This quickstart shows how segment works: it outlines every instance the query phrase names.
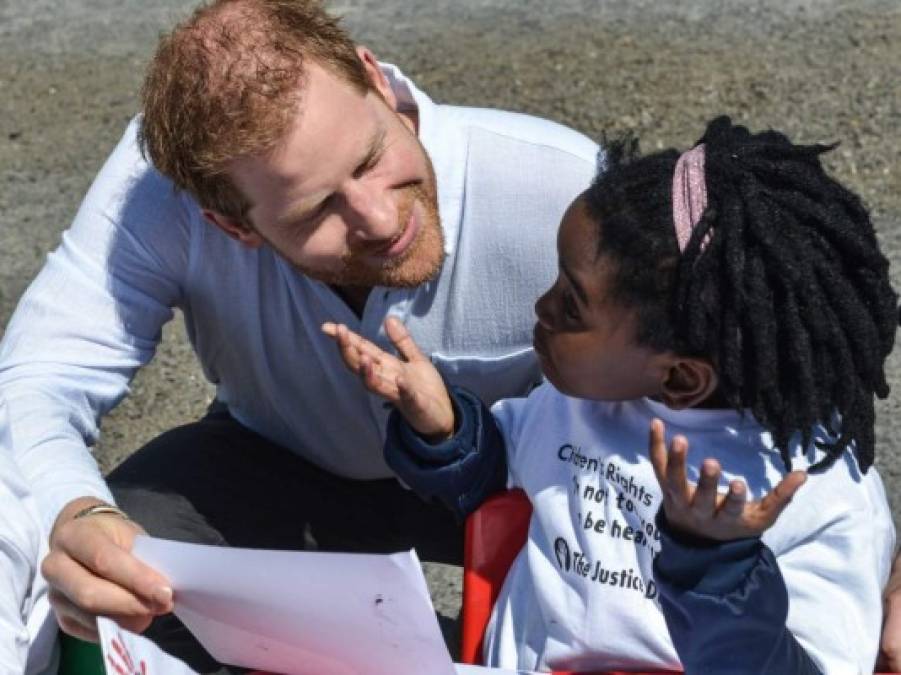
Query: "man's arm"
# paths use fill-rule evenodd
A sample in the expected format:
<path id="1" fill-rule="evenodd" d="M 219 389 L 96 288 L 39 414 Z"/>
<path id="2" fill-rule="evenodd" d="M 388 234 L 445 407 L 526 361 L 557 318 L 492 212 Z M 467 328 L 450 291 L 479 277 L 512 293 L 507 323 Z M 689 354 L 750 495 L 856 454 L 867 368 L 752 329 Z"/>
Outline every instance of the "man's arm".
<path id="1" fill-rule="evenodd" d="M 150 360 L 159 341 L 162 325 L 172 317 L 172 307 L 180 301 L 181 283 L 187 265 L 188 233 L 184 208 L 168 182 L 144 162 L 136 146 L 134 121 L 90 188 L 70 228 L 63 233 L 61 245 L 48 256 L 45 265 L 20 300 L 0 344 L 0 388 L 7 403 L 11 425 L 9 441 L 16 460 L 36 496 L 46 532 L 50 532 L 65 503 L 86 495 L 109 502 L 112 498 L 87 447 L 97 442 L 100 419 L 124 397 L 135 371 Z"/>
<path id="2" fill-rule="evenodd" d="M 41 535 L 40 527 L 31 496 L 26 483 L 7 448 L 0 447 L 0 672 L 24 672 L 26 663 L 29 637 L 26 625 L 26 599 L 37 571 Z M 0 439 L 8 428 L 8 419 L 5 405 L 0 398 Z"/>
<path id="3" fill-rule="evenodd" d="M 145 621 L 129 624 L 127 617 L 153 601 L 137 602 L 136 593 L 163 585 L 162 578 L 129 556 L 131 540 L 139 528 L 133 523 L 105 515 L 71 521 L 72 516 L 88 504 L 113 501 L 88 448 L 97 441 L 100 418 L 121 400 L 135 371 L 152 358 L 163 325 L 180 299 L 188 257 L 189 231 L 184 202 L 173 193 L 171 185 L 143 161 L 135 143 L 134 122 L 93 183 L 70 229 L 22 298 L 0 344 L 0 389 L 7 403 L 10 422 L 7 446 L 35 495 L 44 533 L 51 533 L 51 553 L 43 569 L 50 586 L 50 596 L 59 617 L 61 596 L 69 603 L 66 615 L 85 627 L 82 637 L 94 637 L 93 615 L 101 612 L 123 616 L 126 627 L 136 628 Z M 117 577 L 111 570 L 129 570 L 128 578 Z"/>
<path id="4" fill-rule="evenodd" d="M 36 518 L 24 507 L 21 494 L 13 485 L 22 483 L 21 477 L 14 477 L 10 471 L 11 462 L 0 462 L 0 547 L 0 672 L 24 672 L 29 641 L 29 635 L 26 627 L 25 604 L 27 594 L 36 574 L 40 547 L 40 532 Z"/>

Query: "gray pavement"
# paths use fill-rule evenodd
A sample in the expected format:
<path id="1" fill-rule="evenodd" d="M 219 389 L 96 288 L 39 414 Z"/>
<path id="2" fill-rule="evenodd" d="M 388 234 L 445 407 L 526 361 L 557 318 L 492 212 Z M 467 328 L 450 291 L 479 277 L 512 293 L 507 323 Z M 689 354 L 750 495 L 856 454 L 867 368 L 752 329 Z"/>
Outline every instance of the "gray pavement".
<path id="1" fill-rule="evenodd" d="M 777 126 L 803 142 L 843 141 L 828 161 L 833 171 L 857 190 L 871 207 L 897 284 L 901 286 L 901 99 L 898 68 L 901 57 L 901 2 L 897 0 L 697 0 L 683 3 L 648 0 L 465 0 L 423 3 L 398 0 L 349 0 L 333 3 L 355 35 L 385 59 L 400 64 L 437 101 L 520 110 L 561 121 L 594 136 L 634 129 L 647 149 L 691 143 L 714 114 L 725 112 L 753 127 Z M 161 0 L 0 0 L 0 326 L 5 325 L 16 301 L 74 215 L 83 193 L 136 109 L 136 92 L 158 32 L 185 14 L 194 3 Z M 156 360 L 135 379 L 131 396 L 106 419 L 96 456 L 105 470 L 162 430 L 197 417 L 213 393 L 194 362 L 178 321 L 167 327 Z M 901 402 L 901 358 L 895 353 L 889 365 L 893 396 L 878 406 L 877 460 L 898 520 L 901 492 L 898 433 Z M 432 566 L 427 572 L 440 612 L 451 620 L 460 594 L 457 570 Z"/>

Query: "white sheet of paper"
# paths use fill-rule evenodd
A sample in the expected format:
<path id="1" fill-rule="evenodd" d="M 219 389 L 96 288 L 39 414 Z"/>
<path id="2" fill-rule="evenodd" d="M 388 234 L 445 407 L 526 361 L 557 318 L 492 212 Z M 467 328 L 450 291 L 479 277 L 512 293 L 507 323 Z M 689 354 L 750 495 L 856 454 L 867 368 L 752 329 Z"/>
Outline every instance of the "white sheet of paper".
<path id="1" fill-rule="evenodd" d="M 540 675 L 531 671 L 516 671 L 472 665 L 460 664 L 456 664 L 457 675 Z"/>
<path id="2" fill-rule="evenodd" d="M 168 577 L 175 592 L 175 613 L 217 660 L 225 663 L 290 675 L 451 675 L 456 671 L 442 638 L 416 552 L 387 555 L 252 550 L 178 543 L 149 537 L 137 537 L 133 554 Z"/>
<path id="3" fill-rule="evenodd" d="M 105 668 L 107 675 L 199 675 L 182 662 L 163 652 L 149 640 L 119 627 L 109 619 L 101 617 L 98 622 Z M 455 664 L 457 675 L 534 675 L 525 671 L 504 670 L 464 664 Z"/>
<path id="4" fill-rule="evenodd" d="M 107 675 L 199 675 L 179 660 L 165 653 L 147 639 L 119 627 L 109 619 L 100 617 L 97 622 L 104 664 Z"/>

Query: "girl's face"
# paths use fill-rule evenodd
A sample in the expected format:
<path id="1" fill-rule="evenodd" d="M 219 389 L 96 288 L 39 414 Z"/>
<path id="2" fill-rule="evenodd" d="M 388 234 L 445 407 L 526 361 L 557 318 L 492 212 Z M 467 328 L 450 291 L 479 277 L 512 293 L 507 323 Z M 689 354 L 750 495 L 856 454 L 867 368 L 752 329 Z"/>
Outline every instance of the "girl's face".
<path id="1" fill-rule="evenodd" d="M 660 395 L 671 364 L 670 356 L 636 344 L 637 317 L 635 312 L 611 298 L 613 263 L 598 248 L 599 229 L 589 216 L 580 196 L 571 204 L 563 218 L 558 234 L 559 271 L 555 283 L 536 303 L 537 322 L 534 331 L 534 345 L 545 377 L 561 392 L 574 397 L 599 400 L 627 400 Z"/>

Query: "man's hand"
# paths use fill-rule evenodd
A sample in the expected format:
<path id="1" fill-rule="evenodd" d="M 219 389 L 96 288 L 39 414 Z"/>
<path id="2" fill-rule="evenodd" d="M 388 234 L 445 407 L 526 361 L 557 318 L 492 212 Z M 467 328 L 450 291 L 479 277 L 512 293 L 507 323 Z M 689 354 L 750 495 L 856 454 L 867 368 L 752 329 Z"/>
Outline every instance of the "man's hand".
<path id="1" fill-rule="evenodd" d="M 901 553 L 894 560 L 890 578 L 884 592 L 883 600 L 884 604 L 884 621 L 880 645 L 880 651 L 876 666 L 877 670 L 883 672 L 901 672 Z"/>
<path id="2" fill-rule="evenodd" d="M 116 514 L 94 514 L 73 520 L 74 515 L 86 507 L 99 503 L 95 498 L 81 498 L 68 503 L 57 519 L 50 537 L 50 552 L 42 563 L 42 572 L 49 585 L 49 599 L 62 630 L 81 639 L 98 642 L 96 617 L 100 615 L 110 617 L 125 629 L 138 633 L 146 629 L 155 616 L 171 612 L 173 607 L 172 590 L 164 577 L 139 561 L 130 553 L 135 535 L 145 533 L 141 526 Z"/>
<path id="3" fill-rule="evenodd" d="M 707 458 L 702 465 L 699 480 L 696 487 L 689 485 L 686 474 L 687 440 L 682 436 L 674 436 L 667 453 L 662 420 L 656 419 L 651 422 L 649 452 L 656 476 L 662 490 L 667 521 L 674 530 L 687 534 L 723 541 L 759 536 L 773 524 L 806 478 L 806 472 L 794 471 L 788 474 L 772 491 L 759 501 L 747 501 L 747 488 L 742 480 L 733 480 L 726 495 L 720 495 L 717 490 L 721 472 L 719 462 Z"/>
<path id="4" fill-rule="evenodd" d="M 402 359 L 387 353 L 371 342 L 351 331 L 344 324 L 325 323 L 322 327 L 323 332 L 336 340 L 346 367 L 360 376 L 368 390 L 383 397 L 393 404 L 416 431 L 426 439 L 436 442 L 449 438 L 454 432 L 454 411 L 445 383 L 432 363 L 418 348 L 404 325 L 398 319 L 391 317 L 385 321 L 385 332 L 400 354 Z"/>

